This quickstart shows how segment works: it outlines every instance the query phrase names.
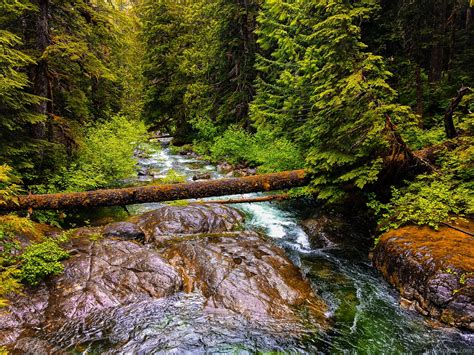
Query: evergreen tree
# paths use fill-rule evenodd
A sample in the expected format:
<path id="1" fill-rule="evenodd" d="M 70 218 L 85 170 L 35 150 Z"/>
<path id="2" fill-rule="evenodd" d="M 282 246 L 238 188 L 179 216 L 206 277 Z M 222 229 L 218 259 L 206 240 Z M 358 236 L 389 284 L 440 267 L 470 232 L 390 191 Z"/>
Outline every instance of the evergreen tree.
<path id="1" fill-rule="evenodd" d="M 34 59 L 21 49 L 22 45 L 21 34 L 18 30 L 21 26 L 19 18 L 26 13 L 30 13 L 35 9 L 33 5 L 26 1 L 2 1 L 0 5 L 0 115 L 0 161 L 10 164 L 20 170 L 29 169 L 34 165 L 34 157 L 33 153 L 36 149 L 35 141 L 27 139 L 30 127 L 43 121 L 46 116 L 35 113 L 35 107 L 43 102 L 41 98 L 31 94 L 29 81 L 26 68 L 34 63 Z"/>
<path id="2" fill-rule="evenodd" d="M 254 94 L 253 83 L 255 75 L 254 64 L 256 45 L 254 30 L 260 1 L 236 1 L 220 0 L 208 1 L 198 0 L 181 2 L 163 1 L 145 1 L 142 11 L 144 29 L 143 34 L 146 41 L 146 57 L 145 76 L 147 80 L 147 90 L 145 110 L 145 117 L 151 122 L 158 126 L 166 125 L 177 136 L 199 137 L 206 140 L 210 138 L 209 132 L 214 131 L 213 127 L 222 132 L 228 125 L 233 124 L 249 127 L 248 116 L 248 106 Z"/>
<path id="3" fill-rule="evenodd" d="M 348 187 L 363 189 L 367 184 L 375 182 L 383 166 L 383 159 L 393 145 L 400 145 L 400 137 L 393 133 L 393 122 L 403 122 L 410 112 L 407 108 L 393 104 L 396 95 L 387 83 L 390 73 L 385 69 L 382 57 L 370 53 L 362 41 L 360 23 L 368 20 L 376 8 L 373 1 L 352 2 L 348 1 L 303 1 L 299 0 L 283 1 L 268 1 L 259 19 L 259 42 L 267 55 L 258 58 L 258 67 L 262 73 L 259 78 L 257 96 L 252 108 L 252 117 L 260 128 L 270 127 L 275 132 L 297 139 L 306 153 L 307 168 L 314 174 L 312 184 L 320 199 L 334 201 L 344 196 L 344 190 Z"/>

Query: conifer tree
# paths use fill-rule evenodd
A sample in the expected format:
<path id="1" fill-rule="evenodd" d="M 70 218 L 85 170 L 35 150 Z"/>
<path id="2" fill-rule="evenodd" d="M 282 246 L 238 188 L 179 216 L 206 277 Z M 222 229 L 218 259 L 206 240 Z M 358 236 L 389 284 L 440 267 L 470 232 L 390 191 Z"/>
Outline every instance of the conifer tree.
<path id="1" fill-rule="evenodd" d="M 266 56 L 262 56 L 257 60 L 260 73 L 257 96 L 252 108 L 252 117 L 259 127 L 270 127 L 278 133 L 298 140 L 306 155 L 307 168 L 315 175 L 312 184 L 320 199 L 333 201 L 342 198 L 346 187 L 362 188 L 376 180 L 383 166 L 383 158 L 393 144 L 400 144 L 394 138 L 392 121 L 399 122 L 409 116 L 409 109 L 392 103 L 396 94 L 387 83 L 390 73 L 385 69 L 382 57 L 370 53 L 361 39 L 360 23 L 367 20 L 376 9 L 375 2 L 369 0 L 356 3 L 336 0 L 310 1 L 295 0 L 287 1 L 268 1 L 259 19 L 259 41 Z"/>
<path id="2" fill-rule="evenodd" d="M 35 143 L 31 140 L 25 139 L 28 135 L 29 127 L 44 121 L 45 116 L 35 112 L 35 107 L 42 102 L 41 98 L 31 94 L 29 81 L 27 73 L 27 67 L 35 63 L 33 58 L 20 49 L 22 45 L 21 34 L 17 31 L 20 27 L 19 18 L 26 13 L 34 10 L 34 6 L 26 1 L 8 1 L 0 3 L 0 115 L 0 160 L 4 163 L 8 163 L 21 170 L 31 168 L 35 159 L 30 155 L 35 149 Z"/>

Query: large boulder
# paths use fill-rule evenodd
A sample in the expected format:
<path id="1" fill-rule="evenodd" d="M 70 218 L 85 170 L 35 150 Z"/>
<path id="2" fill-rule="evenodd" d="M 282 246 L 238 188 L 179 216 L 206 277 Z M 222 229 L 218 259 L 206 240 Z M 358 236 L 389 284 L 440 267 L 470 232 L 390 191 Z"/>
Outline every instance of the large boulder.
<path id="1" fill-rule="evenodd" d="M 192 204 L 187 206 L 168 206 L 149 212 L 137 217 L 132 218 L 131 222 L 135 223 L 144 231 L 147 241 L 151 241 L 158 239 L 162 236 L 171 235 L 206 233 L 216 233 L 233 231 L 242 223 L 243 217 L 238 210 L 223 205 L 215 204 L 200 205 L 198 204 Z"/>
<path id="2" fill-rule="evenodd" d="M 320 214 L 302 221 L 301 225 L 303 229 L 308 236 L 312 248 L 325 248 L 337 246 L 339 244 L 344 240 L 350 227 L 348 222 L 344 221 L 341 216 L 333 216 L 326 214 Z"/>
<path id="3" fill-rule="evenodd" d="M 162 246 L 162 255 L 180 272 L 184 282 L 184 289 L 188 292 L 201 292 L 207 300 L 207 310 L 223 312 L 224 311 L 237 313 L 255 322 L 262 322 L 280 319 L 294 324 L 298 323 L 297 312 L 306 310 L 315 323 L 324 328 L 326 321 L 325 314 L 327 307 L 323 300 L 314 294 L 307 280 L 302 277 L 301 273 L 285 255 L 282 249 L 270 243 L 263 237 L 253 232 L 238 232 L 233 234 L 204 235 L 170 240 Z M 299 327 L 295 325 L 295 333 Z"/>
<path id="4" fill-rule="evenodd" d="M 474 238 L 469 234 L 447 227 L 442 227 L 437 231 L 427 227 L 408 226 L 387 233 L 382 236 L 374 251 L 373 262 L 376 268 L 381 271 L 388 282 L 398 289 L 404 299 L 404 303 L 424 314 L 436 318 L 449 325 L 474 331 Z"/>
<path id="5" fill-rule="evenodd" d="M 11 299 L 11 305 L 0 316 L 0 345 L 8 345 L 19 353 L 60 353 L 64 351 L 81 351 L 88 346 L 100 346 L 95 351 L 106 353 L 128 352 L 133 353 L 151 353 L 170 350 L 180 353 L 190 351 L 232 351 L 234 344 L 236 348 L 286 350 L 291 343 L 297 348 L 304 336 L 327 328 L 327 304 L 314 293 L 309 283 L 285 255 L 284 251 L 256 232 L 235 231 L 243 220 L 238 210 L 219 205 L 191 205 L 179 207 L 168 206 L 135 218 L 127 224 L 113 224 L 104 228 L 83 228 L 76 231 L 75 235 L 66 246 L 71 252 L 71 258 L 64 262 L 64 274 L 49 279 L 39 286 Z M 130 231 L 145 231 L 147 241 L 145 245 L 129 240 L 135 233 Z"/>
<path id="6" fill-rule="evenodd" d="M 146 299 L 166 297 L 179 291 L 182 287 L 181 277 L 172 266 L 155 252 L 145 247 L 128 241 L 103 239 L 95 241 L 85 238 L 73 238 L 68 247 L 74 254 L 64 262 L 65 270 L 61 275 L 53 278 L 37 288 L 25 290 L 24 295 L 18 295 L 11 300 L 11 306 L 4 309 L 0 315 L 0 345 L 13 342 L 22 332 L 45 323 L 54 323 L 70 319 L 83 317 L 92 312 L 120 305 L 124 305 Z"/>

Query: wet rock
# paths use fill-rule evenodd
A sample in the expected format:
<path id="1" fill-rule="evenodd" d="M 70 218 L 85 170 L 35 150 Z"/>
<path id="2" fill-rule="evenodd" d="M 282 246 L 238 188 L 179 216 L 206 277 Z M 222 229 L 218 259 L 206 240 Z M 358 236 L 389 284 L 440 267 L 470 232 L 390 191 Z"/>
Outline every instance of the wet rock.
<path id="1" fill-rule="evenodd" d="M 143 240 L 145 235 L 139 226 L 133 223 L 127 222 L 117 222 L 115 223 L 111 223 L 104 227 L 102 234 L 106 237 L 112 237 L 125 239 L 132 240 Z"/>
<path id="2" fill-rule="evenodd" d="M 298 323 L 297 311 L 306 311 L 312 319 L 312 323 L 322 327 L 326 326 L 326 304 L 314 294 L 307 280 L 303 278 L 300 272 L 285 255 L 282 249 L 273 245 L 254 232 L 237 232 L 232 234 L 220 234 L 171 240 L 162 249 L 163 256 L 180 272 L 184 282 L 184 288 L 187 292 L 200 291 L 207 299 L 206 308 L 212 312 L 235 312 L 254 322 L 264 322 L 271 319 L 281 319 L 287 322 Z"/>
<path id="3" fill-rule="evenodd" d="M 181 278 L 171 266 L 155 252 L 135 243 L 126 241 L 105 239 L 97 241 L 92 241 L 85 239 L 73 239 L 69 248 L 76 250 L 77 254 L 65 262 L 65 272 L 55 279 L 50 291 L 54 298 L 53 308 L 48 316 L 60 318 L 81 317 L 93 310 L 121 305 L 144 299 L 165 297 L 178 291 L 181 287 Z"/>
<path id="4" fill-rule="evenodd" d="M 141 177 L 148 176 L 149 174 L 149 169 L 146 167 L 140 167 L 138 171 L 138 176 Z"/>
<path id="5" fill-rule="evenodd" d="M 238 227 L 243 220 L 242 215 L 235 209 L 226 206 L 215 204 L 201 205 L 178 206 L 167 206 L 147 213 L 132 219 L 131 221 L 136 224 L 145 232 L 146 240 L 149 241 L 158 239 L 162 236 L 181 234 L 212 233 L 227 232 L 233 230 Z"/>
<path id="6" fill-rule="evenodd" d="M 284 251 L 255 232 L 234 231 L 244 219 L 237 210 L 221 205 L 192 205 L 188 206 L 168 206 L 135 218 L 135 222 L 145 227 L 149 243 L 145 246 L 123 239 L 124 231 L 136 232 L 137 225 L 132 223 L 119 224 L 115 223 L 104 228 L 81 228 L 66 246 L 71 252 L 71 257 L 64 262 L 64 274 L 46 280 L 39 286 L 13 298 L 11 304 L 0 316 L 0 343 L 19 353 L 59 353 L 63 351 L 82 351 L 92 343 L 103 347 L 104 353 L 150 353 L 176 348 L 178 352 L 228 349 L 219 347 L 234 344 L 238 348 L 244 344 L 253 350 L 255 346 L 278 350 L 288 349 L 290 343 L 297 347 L 302 338 L 328 328 L 327 304 L 314 293 L 309 283 L 285 255 Z M 102 234 L 121 237 L 117 238 L 104 238 Z"/>
<path id="7" fill-rule="evenodd" d="M 408 226 L 389 232 L 382 236 L 374 252 L 373 263 L 389 282 L 399 290 L 402 296 L 412 302 L 411 308 L 415 309 L 422 313 L 438 319 L 449 325 L 474 331 L 474 237 L 447 227 L 441 227 L 438 232 L 426 227 Z"/>
<path id="8" fill-rule="evenodd" d="M 337 215 L 320 214 L 315 217 L 309 218 L 301 222 L 301 225 L 303 229 L 308 236 L 312 248 L 325 248 L 337 246 L 339 244 L 345 239 L 351 227 L 342 217 Z"/>
<path id="9" fill-rule="evenodd" d="M 37 288 L 25 290 L 24 295 L 15 296 L 11 301 L 11 306 L 4 309 L 0 315 L 0 345 L 12 343 L 23 333 L 46 324 L 53 329 L 66 319 L 80 319 L 93 312 L 142 300 L 166 297 L 179 291 L 182 286 L 181 278 L 174 268 L 154 251 L 129 241 L 104 239 L 95 241 L 81 237 L 72 239 L 67 248 L 73 251 L 71 258 L 64 262 L 65 269 L 62 274 L 49 280 Z"/>
<path id="10" fill-rule="evenodd" d="M 211 179 L 211 174 L 209 173 L 202 173 L 194 175 L 192 179 L 194 180 L 192 181 L 203 180 L 207 180 Z"/>
<path id="11" fill-rule="evenodd" d="M 9 299 L 11 307 L 0 308 L 0 346 L 15 343 L 23 331 L 34 327 L 38 327 L 46 320 L 45 311 L 49 304 L 50 295 L 44 283 L 34 289 L 27 288 L 23 291 L 24 295 L 14 295 Z"/>
<path id="12" fill-rule="evenodd" d="M 230 164 L 226 162 L 224 162 L 217 165 L 217 171 L 221 173 L 228 173 L 234 170 L 233 166 Z"/>
<path id="13" fill-rule="evenodd" d="M 249 176 L 256 175 L 257 171 L 257 169 L 255 168 L 243 167 L 245 168 L 240 168 L 233 171 L 232 174 L 235 177 L 244 177 Z"/>
<path id="14" fill-rule="evenodd" d="M 21 339 L 16 342 L 13 350 L 15 354 L 30 355 L 45 355 L 54 354 L 59 355 L 66 354 L 68 353 L 61 349 L 56 347 L 50 343 L 48 341 L 32 337 L 26 337 Z"/>

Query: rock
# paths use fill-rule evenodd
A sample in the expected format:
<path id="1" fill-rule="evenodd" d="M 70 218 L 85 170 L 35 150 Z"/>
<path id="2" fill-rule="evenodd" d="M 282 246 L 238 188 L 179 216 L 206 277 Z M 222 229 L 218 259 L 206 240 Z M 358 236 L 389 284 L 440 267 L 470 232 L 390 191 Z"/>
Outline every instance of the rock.
<path id="1" fill-rule="evenodd" d="M 373 262 L 376 268 L 381 271 L 387 281 L 397 288 L 405 299 L 413 302 L 413 308 L 422 313 L 438 319 L 449 325 L 474 331 L 474 237 L 447 227 L 442 227 L 437 231 L 424 227 L 407 226 L 387 233 L 382 236 L 374 251 Z"/>
<path id="2" fill-rule="evenodd" d="M 104 227 L 102 234 L 106 237 L 112 237 L 125 239 L 132 240 L 143 240 L 145 235 L 138 225 L 128 222 L 118 222 L 112 223 Z"/>
<path id="3" fill-rule="evenodd" d="M 211 174 L 209 173 L 200 173 L 202 174 L 197 174 L 192 177 L 193 181 L 202 180 L 207 180 L 211 179 Z"/>
<path id="4" fill-rule="evenodd" d="M 138 175 L 139 177 L 148 176 L 149 174 L 149 169 L 146 167 L 140 167 L 138 171 Z"/>
<path id="5" fill-rule="evenodd" d="M 171 240 L 163 247 L 162 254 L 181 274 L 184 281 L 184 289 L 188 292 L 201 292 L 207 299 L 206 309 L 211 312 L 235 312 L 254 322 L 263 322 L 278 318 L 287 322 L 298 323 L 297 311 L 307 311 L 314 323 L 324 328 L 327 324 L 325 313 L 327 309 L 325 302 L 314 294 L 308 281 L 303 278 L 300 272 L 285 255 L 282 249 L 273 245 L 254 232 L 236 232 L 231 235 L 227 234 L 207 235 Z"/>
<path id="6" fill-rule="evenodd" d="M 336 246 L 344 240 L 350 229 L 350 225 L 344 221 L 342 217 L 337 215 L 320 214 L 305 220 L 301 223 L 303 229 L 308 236 L 312 248 L 327 248 Z"/>
<path id="7" fill-rule="evenodd" d="M 217 171 L 221 173 L 228 173 L 235 169 L 233 167 L 230 163 L 224 162 L 217 165 Z"/>
<path id="8" fill-rule="evenodd" d="M 44 283 L 34 289 L 28 287 L 23 291 L 23 295 L 15 295 L 10 298 L 10 306 L 4 308 L 0 308 L 0 346 L 10 344 L 14 344 L 24 330 L 29 328 L 38 327 L 46 320 L 45 311 L 49 305 L 50 295 L 47 288 Z"/>
<path id="9" fill-rule="evenodd" d="M 131 221 L 137 224 L 145 232 L 146 240 L 149 241 L 159 239 L 161 236 L 183 234 L 210 233 L 228 232 L 233 230 L 238 227 L 243 220 L 242 215 L 235 209 L 222 205 L 216 204 L 200 205 L 179 206 L 167 206 L 147 213 L 132 219 Z"/>
<path id="10" fill-rule="evenodd" d="M 286 256 L 284 251 L 255 232 L 234 231 L 244 220 L 238 211 L 228 206 L 212 205 L 168 206 L 132 219 L 135 223 L 114 223 L 103 228 L 83 228 L 78 230 L 66 246 L 72 256 L 64 262 L 65 269 L 63 274 L 48 279 L 38 287 L 26 289 L 24 293 L 11 298 L 11 306 L 0 311 L 0 346 L 6 345 L 16 353 L 54 353 L 82 351 L 92 344 L 100 344 L 105 353 L 153 353 L 167 349 L 177 349 L 178 353 L 192 350 L 196 352 L 212 349 L 218 351 L 234 341 L 264 348 L 281 349 L 279 344 L 298 343 L 303 337 L 328 328 L 327 304 L 314 293 L 309 283 Z M 145 246 L 122 238 L 138 235 L 140 225 L 143 229 L 149 242 Z M 112 240 L 101 235 L 118 236 Z"/>
<path id="11" fill-rule="evenodd" d="M 257 169 L 256 168 L 242 167 L 244 168 L 240 168 L 233 171 L 232 173 L 234 177 L 244 177 L 254 175 L 256 175 L 257 171 Z"/>
<path id="12" fill-rule="evenodd" d="M 24 294 L 15 296 L 11 301 L 11 305 L 0 312 L 0 345 L 10 344 L 16 341 L 22 332 L 46 324 L 52 328 L 56 328 L 67 319 L 80 319 L 90 313 L 143 300 L 165 297 L 178 292 L 182 287 L 182 281 L 180 276 L 169 263 L 152 250 L 129 241 L 104 239 L 96 241 L 80 237 L 72 239 L 67 248 L 74 251 L 70 259 L 64 262 L 65 270 L 61 275 L 53 278 L 36 288 L 26 290 Z"/>

